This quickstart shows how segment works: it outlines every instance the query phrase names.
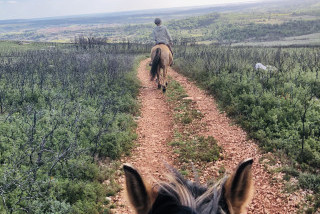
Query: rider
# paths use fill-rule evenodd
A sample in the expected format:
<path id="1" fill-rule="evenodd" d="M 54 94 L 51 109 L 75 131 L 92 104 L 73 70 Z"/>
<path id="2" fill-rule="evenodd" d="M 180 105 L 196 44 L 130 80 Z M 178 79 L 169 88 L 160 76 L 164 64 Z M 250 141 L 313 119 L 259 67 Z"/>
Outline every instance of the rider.
<path id="1" fill-rule="evenodd" d="M 167 45 L 173 56 L 172 48 L 171 50 L 172 42 L 172 38 L 166 26 L 161 25 L 162 22 L 160 18 L 156 18 L 154 21 L 154 22 L 156 25 L 156 26 L 153 31 L 153 38 L 156 43 L 156 45 L 160 44 L 164 44 Z"/>

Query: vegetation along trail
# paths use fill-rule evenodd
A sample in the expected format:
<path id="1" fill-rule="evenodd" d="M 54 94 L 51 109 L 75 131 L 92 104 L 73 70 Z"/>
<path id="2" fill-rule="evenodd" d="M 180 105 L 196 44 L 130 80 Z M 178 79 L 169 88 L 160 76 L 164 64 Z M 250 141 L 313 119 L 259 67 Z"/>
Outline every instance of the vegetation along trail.
<path id="1" fill-rule="evenodd" d="M 241 160 L 250 157 L 254 158 L 255 163 L 253 168 L 255 188 L 254 198 L 249 208 L 248 213 L 296 213 L 298 204 L 301 200 L 299 194 L 291 194 L 283 193 L 283 188 L 282 179 L 280 174 L 271 174 L 265 169 L 264 164 L 260 162 L 263 156 L 259 151 L 258 146 L 252 141 L 248 140 L 246 133 L 236 125 L 223 113 L 219 111 L 213 98 L 200 89 L 193 83 L 187 80 L 187 78 L 170 69 L 168 73 L 172 78 L 184 87 L 189 97 L 195 105 L 194 106 L 205 116 L 200 120 L 207 127 L 198 134 L 206 137 L 212 135 L 223 149 L 223 158 L 213 163 L 207 163 L 205 173 L 201 173 L 200 181 L 202 182 L 217 175 L 217 171 L 223 167 L 228 172 L 232 171 Z M 168 144 L 173 134 L 173 125 L 172 112 L 169 108 L 161 91 L 156 89 L 156 84 L 150 81 L 149 73 L 147 65 L 150 59 L 141 61 L 138 71 L 138 78 L 140 79 L 142 86 L 139 97 L 141 104 L 141 116 L 138 121 L 138 126 L 137 130 L 138 138 L 138 146 L 132 152 L 132 156 L 123 158 L 121 162 L 130 163 L 140 170 L 143 175 L 148 177 L 148 181 L 152 177 L 158 179 L 167 171 L 164 168 L 163 161 L 173 164 L 178 157 L 170 151 Z M 116 209 L 112 210 L 117 214 L 134 213 L 128 205 L 123 188 L 123 190 L 111 200 L 116 204 Z M 124 178 L 122 175 L 119 181 L 124 188 Z"/>
<path id="2" fill-rule="evenodd" d="M 232 122 L 225 114 L 220 112 L 214 99 L 196 86 L 195 84 L 187 80 L 187 78 L 170 69 L 169 73 L 172 78 L 180 83 L 185 89 L 190 99 L 192 99 L 196 107 L 204 116 L 201 121 L 206 125 L 206 130 L 199 134 L 205 136 L 213 136 L 217 141 L 219 146 L 223 147 L 223 159 L 208 165 L 206 174 L 209 176 L 215 175 L 217 170 L 223 166 L 227 172 L 231 172 L 242 159 L 252 157 L 254 160 L 253 176 L 255 185 L 255 191 L 252 203 L 250 205 L 248 213 L 296 213 L 297 209 L 297 205 L 300 201 L 300 197 L 294 194 L 288 194 L 282 193 L 283 185 L 281 182 L 281 175 L 277 174 L 272 175 L 268 173 L 263 164 L 258 163 L 262 156 L 257 145 L 252 141 L 248 140 L 247 135 L 241 128 L 236 125 L 232 124 Z"/>

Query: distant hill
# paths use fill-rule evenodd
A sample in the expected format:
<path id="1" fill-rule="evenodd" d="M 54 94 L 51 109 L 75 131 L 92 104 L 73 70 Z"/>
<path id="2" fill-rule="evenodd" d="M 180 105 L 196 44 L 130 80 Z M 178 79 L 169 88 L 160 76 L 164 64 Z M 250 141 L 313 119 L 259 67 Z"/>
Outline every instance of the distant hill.
<path id="1" fill-rule="evenodd" d="M 24 20 L 6 20 L 0 21 L 0 39 L 5 40 L 22 40 L 41 41 L 70 42 L 78 35 L 86 36 L 103 37 L 113 42 L 128 41 L 143 43 L 152 43 L 150 34 L 153 27 L 153 18 L 158 17 L 163 19 L 164 23 L 169 29 L 176 41 L 190 41 L 200 43 L 240 44 L 242 45 L 258 43 L 271 45 L 270 41 L 284 41 L 295 44 L 295 37 L 303 38 L 305 44 L 320 44 L 320 38 L 311 35 L 318 35 L 320 32 L 320 2 L 317 0 L 296 0 L 292 1 L 267 1 L 263 3 L 232 4 L 228 5 L 195 7 L 164 9 L 113 13 L 51 18 Z"/>
<path id="2" fill-rule="evenodd" d="M 97 24 L 142 24 L 149 23 L 153 21 L 154 17 L 162 17 L 164 21 L 175 19 L 182 19 L 187 17 L 196 16 L 202 15 L 214 12 L 237 11 L 241 10 L 241 9 L 253 7 L 258 5 L 258 3 L 249 3 L 245 4 L 231 4 L 219 6 L 206 6 L 192 7 L 170 8 L 155 10 L 154 9 L 150 10 L 133 11 L 95 14 L 79 15 L 73 16 L 59 17 L 55 17 L 32 19 L 4 20 L 0 20 L 0 26 L 8 25 L 7 29 L 11 29 L 9 27 L 14 27 L 23 29 L 27 27 L 38 28 L 58 26 L 80 25 Z"/>

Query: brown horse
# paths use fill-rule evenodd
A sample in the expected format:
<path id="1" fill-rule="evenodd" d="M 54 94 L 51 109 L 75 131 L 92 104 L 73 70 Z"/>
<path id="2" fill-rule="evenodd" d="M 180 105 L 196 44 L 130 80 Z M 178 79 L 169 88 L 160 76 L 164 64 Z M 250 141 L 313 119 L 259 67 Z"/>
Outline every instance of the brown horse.
<path id="1" fill-rule="evenodd" d="M 127 191 L 130 201 L 138 214 L 223 214 L 239 214 L 244 212 L 248 204 L 251 200 L 253 193 L 252 171 L 251 169 L 253 161 L 252 159 L 247 159 L 240 163 L 231 176 L 227 176 L 211 187 L 202 186 L 194 182 L 184 179 L 182 175 L 173 168 L 169 168 L 171 172 L 170 182 L 166 183 L 160 183 L 152 187 L 144 181 L 138 171 L 129 165 L 124 165 Z"/>
<path id="2" fill-rule="evenodd" d="M 151 60 L 152 62 L 150 74 L 151 76 L 151 80 L 154 80 L 155 76 L 157 76 L 158 86 L 159 90 L 161 87 L 164 93 L 166 91 L 167 83 L 167 78 L 166 80 L 168 66 L 169 67 L 173 61 L 173 57 L 171 52 L 168 46 L 164 44 L 160 44 L 155 46 L 154 46 L 151 51 Z"/>

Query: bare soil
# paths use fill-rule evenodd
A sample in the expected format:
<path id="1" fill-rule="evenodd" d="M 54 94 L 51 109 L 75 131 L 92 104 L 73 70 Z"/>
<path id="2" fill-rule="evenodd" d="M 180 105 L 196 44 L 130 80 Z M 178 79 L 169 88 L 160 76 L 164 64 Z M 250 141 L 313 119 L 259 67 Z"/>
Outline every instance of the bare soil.
<path id="1" fill-rule="evenodd" d="M 137 121 L 138 125 L 137 130 L 138 138 L 137 147 L 132 152 L 132 156 L 123 158 L 122 163 L 129 163 L 139 170 L 142 175 L 147 179 L 144 180 L 162 179 L 166 172 L 163 162 L 173 164 L 174 155 L 171 153 L 170 148 L 166 143 L 171 140 L 172 132 L 172 118 L 170 109 L 165 100 L 162 90 L 158 90 L 156 82 L 151 82 L 150 79 L 149 72 L 146 67 L 150 60 L 143 60 L 138 69 L 138 77 L 141 82 L 141 90 L 138 98 L 141 104 L 141 114 Z M 117 214 L 121 214 L 134 213 L 132 209 L 128 205 L 124 189 L 124 178 L 122 175 L 119 181 L 123 189 L 116 197 L 112 198 L 117 207 L 113 212 Z"/>
<path id="2" fill-rule="evenodd" d="M 199 88 L 185 77 L 170 69 L 168 73 L 172 78 L 180 83 L 185 89 L 189 97 L 194 102 L 194 106 L 205 116 L 200 121 L 206 126 L 199 134 L 206 137 L 212 135 L 223 149 L 223 159 L 213 163 L 209 163 L 205 165 L 205 169 L 201 174 L 200 180 L 204 183 L 211 177 L 217 177 L 217 172 L 221 167 L 225 168 L 227 172 L 231 172 L 241 160 L 250 157 L 254 159 L 253 173 L 255 188 L 254 198 L 248 209 L 248 213 L 268 213 L 272 214 L 281 213 L 296 213 L 298 209 L 298 205 L 302 199 L 301 192 L 288 194 L 283 192 L 284 186 L 281 173 L 270 173 L 266 168 L 264 162 L 260 161 L 263 156 L 255 142 L 248 140 L 247 134 L 238 126 L 234 124 L 225 114 L 220 112 L 214 98 Z M 150 59 L 146 59 L 141 62 L 137 72 L 142 86 L 139 97 L 141 104 L 141 116 L 138 120 L 138 126 L 137 131 L 138 137 L 137 146 L 132 152 L 132 156 L 121 159 L 123 163 L 129 163 L 136 167 L 148 180 L 157 179 L 163 179 L 163 176 L 166 172 L 164 161 L 172 165 L 177 160 L 177 156 L 167 144 L 172 137 L 173 131 L 173 121 L 172 113 L 161 90 L 157 90 L 157 84 L 150 81 L 149 72 L 146 67 Z M 116 206 L 112 213 L 123 214 L 134 213 L 132 209 L 128 206 L 124 191 L 124 178 L 122 175 L 119 180 L 123 190 L 116 196 L 111 199 Z"/>

